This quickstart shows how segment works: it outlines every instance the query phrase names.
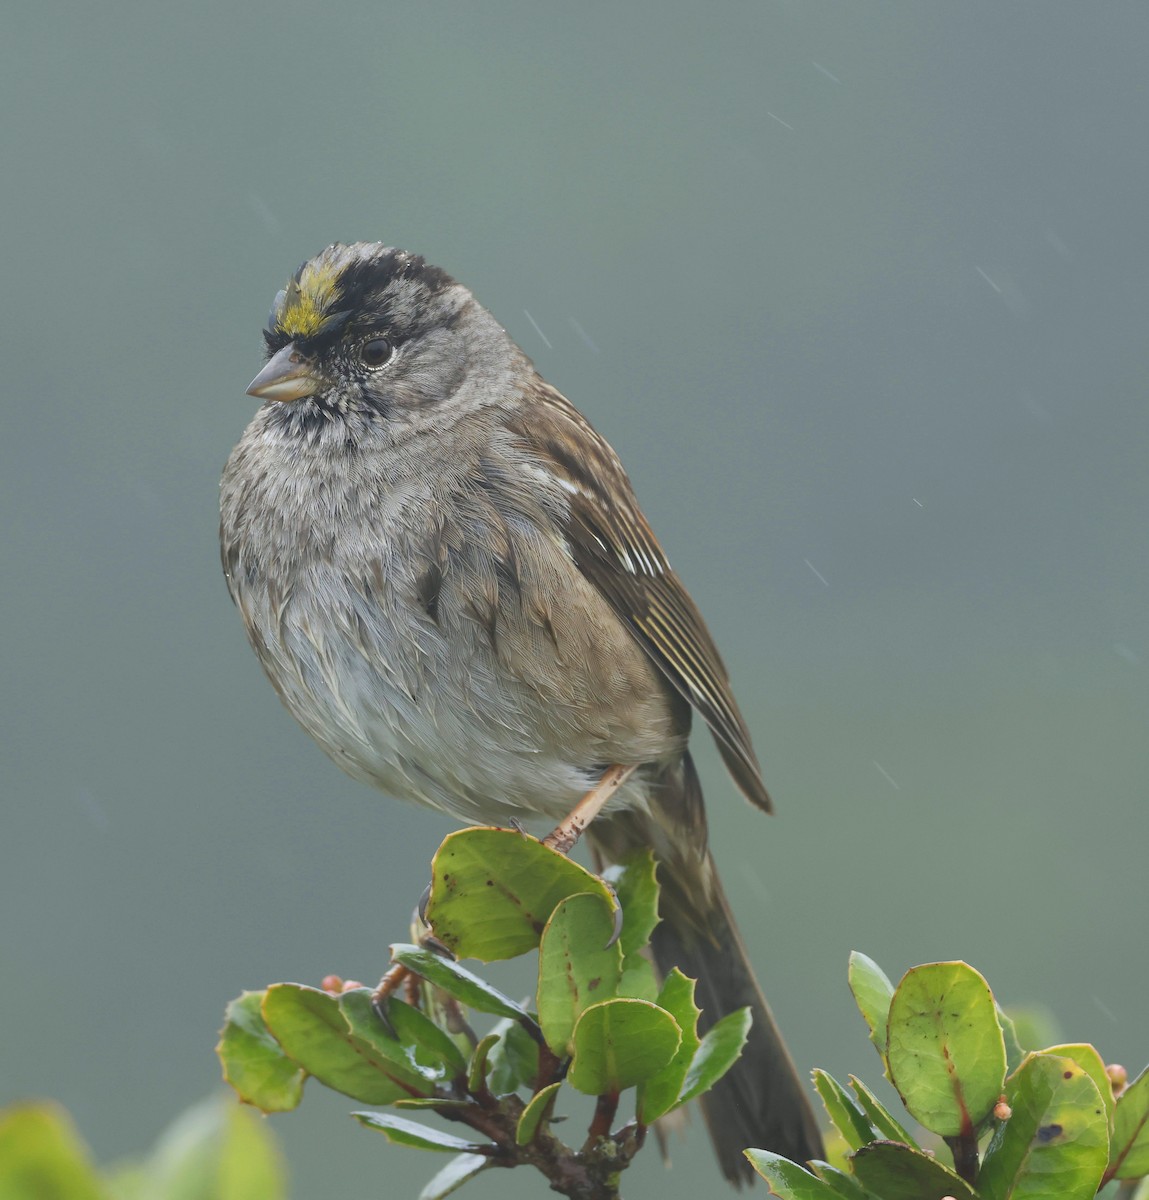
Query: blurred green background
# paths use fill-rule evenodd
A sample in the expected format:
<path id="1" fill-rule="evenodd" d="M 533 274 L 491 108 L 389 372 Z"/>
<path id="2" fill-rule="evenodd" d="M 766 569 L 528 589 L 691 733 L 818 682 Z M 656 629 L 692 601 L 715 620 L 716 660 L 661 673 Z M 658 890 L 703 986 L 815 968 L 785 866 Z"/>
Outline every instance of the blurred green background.
<path id="1" fill-rule="evenodd" d="M 963 956 L 982 969 L 1005 1002 L 1046 1001 L 1065 1032 L 1136 1069 L 1149 1060 L 1147 921 L 1149 362 L 1146 238 L 1149 8 L 1140 2 L 615 4 L 291 2 L 81 5 L 71 2 L 0 11 L 3 395 L 0 890 L 0 1099 L 49 1094 L 68 1104 L 102 1160 L 141 1150 L 176 1112 L 218 1085 L 213 1043 L 225 1002 L 243 988 L 335 972 L 372 981 L 404 926 L 447 821 L 391 802 L 344 778 L 291 722 L 262 677 L 222 586 L 216 551 L 217 474 L 255 405 L 243 392 L 261 362 L 260 329 L 273 295 L 299 263 L 332 240 L 379 239 L 426 255 L 465 282 L 621 452 L 651 520 L 725 650 L 780 813 L 769 821 L 741 803 L 708 747 L 702 757 L 716 851 L 754 958 L 800 1066 L 879 1074 L 844 983 L 847 950 L 864 949 L 896 977 L 916 961 Z M 356 1105 L 314 1091 L 301 1112 L 278 1119 L 300 1198 L 342 1190 L 412 1196 L 437 1163 L 382 1143 L 343 1115 Z M 632 1171 L 627 1196 L 684 1195 L 719 1185 L 697 1121 L 666 1176 L 653 1152 Z M 474 1197 L 539 1195 L 541 1180 L 492 1174 L 471 1187 Z"/>

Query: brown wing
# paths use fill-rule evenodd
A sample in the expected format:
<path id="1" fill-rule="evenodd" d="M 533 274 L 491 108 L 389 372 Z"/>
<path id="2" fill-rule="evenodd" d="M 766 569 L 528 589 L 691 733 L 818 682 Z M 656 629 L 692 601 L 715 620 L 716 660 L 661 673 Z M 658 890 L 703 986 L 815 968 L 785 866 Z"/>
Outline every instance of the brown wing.
<path id="1" fill-rule="evenodd" d="M 703 716 L 736 783 L 750 801 L 769 812 L 772 808 L 746 726 L 730 688 L 727 672 L 699 611 L 673 570 L 641 511 L 617 455 L 560 393 L 541 382 L 531 394 L 530 420 L 511 420 L 510 429 L 555 472 L 569 498 L 568 544 L 577 565 L 636 636 L 642 646 L 670 682 Z"/>

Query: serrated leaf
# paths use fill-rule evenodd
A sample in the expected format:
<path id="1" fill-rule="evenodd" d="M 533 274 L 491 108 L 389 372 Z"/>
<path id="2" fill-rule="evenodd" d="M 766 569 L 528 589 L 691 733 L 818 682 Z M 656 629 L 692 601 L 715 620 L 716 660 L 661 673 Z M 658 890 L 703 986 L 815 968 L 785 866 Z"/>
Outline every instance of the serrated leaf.
<path id="1" fill-rule="evenodd" d="M 365 1126 L 381 1132 L 393 1143 L 430 1151 L 479 1154 L 492 1153 L 498 1148 L 492 1143 L 475 1143 L 390 1113 L 356 1112 L 351 1114 Z"/>
<path id="2" fill-rule="evenodd" d="M 431 894 L 425 912 L 437 938 L 462 959 L 473 957 L 486 962 L 516 957 L 536 947 L 553 910 L 562 900 L 579 893 L 596 893 L 613 906 L 613 895 L 601 879 L 534 838 L 514 830 L 472 827 L 447 835 L 433 861 Z"/>
<path id="3" fill-rule="evenodd" d="M 386 1056 L 353 1035 L 335 997 L 323 991 L 294 984 L 277 984 L 269 988 L 264 996 L 262 1011 L 267 1027 L 288 1056 L 325 1085 L 361 1101 L 374 1104 L 386 1104 L 401 1097 L 431 1094 L 434 1085 L 424 1072 Z"/>
<path id="4" fill-rule="evenodd" d="M 538 1044 L 517 1021 L 506 1019 L 495 1024 L 491 1031 L 498 1039 L 488 1054 L 488 1087 L 496 1096 L 511 1093 L 525 1086 L 533 1086 L 539 1071 Z"/>
<path id="5" fill-rule="evenodd" d="M 998 1125 L 986 1151 L 979 1176 L 979 1191 L 986 1200 L 1088 1200 L 1095 1195 L 1109 1159 L 1107 1118 L 1102 1100 L 1092 1079 L 1076 1062 L 1061 1056 L 1040 1053 L 1028 1055 L 1021 1067 L 1007 1082 L 1005 1093 L 1013 1114 Z"/>
<path id="6" fill-rule="evenodd" d="M 442 1200 L 483 1170 L 492 1165 L 489 1156 L 475 1154 L 461 1154 L 446 1165 L 424 1186 L 417 1200 Z"/>
<path id="7" fill-rule="evenodd" d="M 697 1026 L 700 1010 L 694 1001 L 695 981 L 687 977 L 677 968 L 672 968 L 666 977 L 655 1002 L 673 1017 L 680 1030 L 681 1038 L 679 1048 L 668 1064 L 639 1086 L 636 1105 L 637 1116 L 644 1124 L 649 1125 L 679 1105 L 679 1100 L 688 1071 L 700 1044 Z"/>
<path id="8" fill-rule="evenodd" d="M 63 1109 L 51 1103 L 27 1103 L 0 1110 L 0 1199 L 9 1200 L 108 1200 L 108 1196 L 91 1163 L 88 1150 L 80 1138 L 71 1119 Z"/>
<path id="9" fill-rule="evenodd" d="M 613 929 L 611 909 L 598 895 L 584 893 L 568 897 L 556 906 L 542 935 L 539 951 L 537 1005 L 540 1025 L 548 1045 L 560 1058 L 571 1052 L 573 1031 L 580 1016 L 591 1004 L 615 998 L 622 968 L 622 953 L 618 944 L 608 945 Z"/>
<path id="10" fill-rule="evenodd" d="M 740 1056 L 745 1045 L 752 1019 L 749 1008 L 740 1008 L 722 1018 L 711 1027 L 702 1038 L 688 1068 L 679 1100 L 681 1105 L 706 1092 L 726 1074 Z"/>
<path id="11" fill-rule="evenodd" d="M 1116 1101 L 1109 1175 L 1115 1178 L 1127 1179 L 1149 1174 L 1149 1069 L 1145 1069 Z"/>
<path id="12" fill-rule="evenodd" d="M 418 1009 L 392 996 L 388 1002 L 387 1015 L 394 1033 L 389 1032 L 374 1009 L 372 990 L 365 988 L 342 993 L 338 998 L 339 1008 L 353 1036 L 366 1043 L 382 1056 L 410 1067 L 424 1075 L 430 1082 L 462 1077 L 466 1071 L 466 1061 L 451 1037 Z"/>
<path id="13" fill-rule="evenodd" d="M 406 967 L 471 1009 L 500 1017 L 523 1018 L 527 1016 L 523 1007 L 477 975 L 453 961 L 428 949 L 412 944 L 397 943 L 391 946 L 392 960 Z"/>
<path id="14" fill-rule="evenodd" d="M 557 1093 L 561 1086 L 561 1081 L 551 1084 L 534 1095 L 522 1112 L 516 1128 L 516 1143 L 521 1146 L 529 1144 L 534 1138 L 541 1124 L 549 1119 Z"/>
<path id="15" fill-rule="evenodd" d="M 862 1148 L 851 1156 L 850 1163 L 856 1177 L 863 1187 L 885 1200 L 923 1200 L 928 1197 L 949 1197 L 953 1200 L 978 1200 L 978 1196 L 962 1178 L 934 1158 L 900 1143 L 888 1142 L 874 1142 Z"/>
<path id="16" fill-rule="evenodd" d="M 848 982 L 856 1003 L 869 1030 L 870 1038 L 885 1066 L 887 1042 L 887 1023 L 890 1006 L 894 992 L 894 985 L 877 964 L 867 956 L 854 950 L 849 957 Z"/>
<path id="17" fill-rule="evenodd" d="M 879 1132 L 866 1116 L 853 1097 L 829 1073 L 816 1068 L 812 1073 L 814 1086 L 831 1122 L 850 1150 L 854 1151 L 879 1138 Z"/>
<path id="18" fill-rule="evenodd" d="M 783 1200 L 839 1200 L 839 1193 L 822 1180 L 810 1174 L 800 1166 L 775 1153 L 758 1149 L 748 1149 L 743 1152 L 755 1170 L 767 1183 L 771 1194 Z"/>
<path id="19" fill-rule="evenodd" d="M 1001 1095 L 1005 1074 L 1005 1047 L 992 993 L 983 977 L 965 962 L 944 962 L 913 968 L 905 975 L 895 991 L 888 1018 L 887 1060 L 891 1079 L 910 1114 L 927 1129 L 946 1137 L 970 1134 L 989 1113 Z"/>
<path id="20" fill-rule="evenodd" d="M 658 908 L 659 892 L 654 855 L 647 849 L 630 858 L 622 868 L 614 868 L 607 877 L 614 887 L 623 912 L 623 921 L 620 943 L 624 957 L 634 956 L 648 944 L 652 933 L 659 921 Z"/>
<path id="21" fill-rule="evenodd" d="M 300 1104 L 306 1075 L 302 1068 L 285 1054 L 266 1026 L 261 1011 L 264 992 L 245 992 L 227 1005 L 224 1025 L 216 1049 L 226 1080 L 242 1100 L 266 1113 L 290 1111 Z"/>
<path id="22" fill-rule="evenodd" d="M 575 1026 L 572 1039 L 573 1055 L 567 1079 L 575 1089 L 591 1095 L 613 1094 L 634 1086 L 652 1077 L 672 1059 L 681 1041 L 679 1028 L 671 1015 L 653 1003 L 635 999 L 617 998 L 592 1005 L 583 1011 Z"/>
<path id="23" fill-rule="evenodd" d="M 876 1131 L 880 1140 L 898 1141 L 917 1149 L 921 1148 L 916 1141 L 898 1120 L 893 1116 L 862 1081 L 850 1074 L 849 1081 L 859 1107 L 868 1121 Z"/>

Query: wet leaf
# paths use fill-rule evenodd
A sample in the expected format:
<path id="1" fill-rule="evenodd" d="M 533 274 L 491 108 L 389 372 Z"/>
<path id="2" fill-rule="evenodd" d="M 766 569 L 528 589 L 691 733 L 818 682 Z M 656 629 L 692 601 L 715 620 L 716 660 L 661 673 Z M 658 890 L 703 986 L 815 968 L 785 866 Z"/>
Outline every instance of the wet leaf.
<path id="1" fill-rule="evenodd" d="M 374 1009 L 371 989 L 363 988 L 342 993 L 338 998 L 339 1008 L 353 1036 L 366 1043 L 383 1056 L 413 1068 L 433 1081 L 453 1079 L 466 1073 L 466 1060 L 451 1037 L 418 1009 L 394 997 L 388 1001 L 387 1016 L 395 1034 L 389 1032 Z"/>
<path id="2" fill-rule="evenodd" d="M 355 1099 L 372 1104 L 385 1104 L 402 1097 L 431 1094 L 434 1086 L 433 1078 L 404 1060 L 402 1053 L 396 1059 L 354 1036 L 340 1008 L 338 999 L 326 992 L 296 984 L 277 984 L 269 988 L 263 997 L 262 1012 L 267 1026 L 286 1054 L 322 1083 Z"/>
<path id="3" fill-rule="evenodd" d="M 495 1151 L 494 1143 L 475 1143 L 404 1118 L 390 1114 L 370 1112 L 354 1112 L 353 1116 L 365 1126 L 381 1132 L 393 1143 L 430 1151 L 478 1154 L 484 1151 Z"/>
<path id="4" fill-rule="evenodd" d="M 446 1165 L 424 1186 L 417 1200 L 442 1200 L 480 1172 L 491 1165 L 491 1159 L 485 1155 L 473 1154 L 461 1154 Z"/>
<path id="5" fill-rule="evenodd" d="M 451 960 L 426 948 L 410 944 L 398 943 L 391 946 L 392 960 L 406 967 L 471 1009 L 500 1017 L 522 1018 L 528 1016 L 523 1008 L 479 976 Z"/>

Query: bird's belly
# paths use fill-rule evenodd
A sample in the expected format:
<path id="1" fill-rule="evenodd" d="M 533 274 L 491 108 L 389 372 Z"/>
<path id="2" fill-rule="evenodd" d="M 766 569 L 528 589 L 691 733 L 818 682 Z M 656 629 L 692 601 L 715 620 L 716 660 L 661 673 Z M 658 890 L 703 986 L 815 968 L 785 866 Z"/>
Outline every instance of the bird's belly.
<path id="1" fill-rule="evenodd" d="M 390 604 L 387 597 L 349 589 L 346 579 L 326 580 L 319 569 L 307 587 L 294 587 L 292 599 L 279 607 L 278 620 L 260 622 L 263 628 L 278 628 L 278 636 L 256 647 L 269 676 L 292 714 L 346 772 L 396 797 L 420 803 L 469 822 L 504 824 L 538 817 L 553 822 L 565 815 L 611 763 L 660 763 L 680 756 L 686 733 L 638 733 L 629 712 L 587 714 L 575 705 L 540 696 L 538 688 L 510 673 L 481 623 L 453 628 L 449 635 L 406 603 Z M 647 807 L 649 775 L 641 772 L 616 793 L 610 807 Z M 573 695 L 594 691 L 595 681 L 586 681 Z"/>

